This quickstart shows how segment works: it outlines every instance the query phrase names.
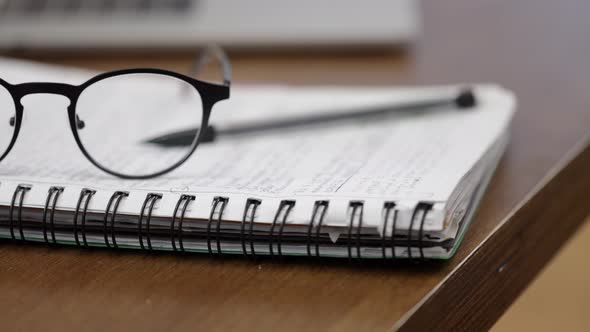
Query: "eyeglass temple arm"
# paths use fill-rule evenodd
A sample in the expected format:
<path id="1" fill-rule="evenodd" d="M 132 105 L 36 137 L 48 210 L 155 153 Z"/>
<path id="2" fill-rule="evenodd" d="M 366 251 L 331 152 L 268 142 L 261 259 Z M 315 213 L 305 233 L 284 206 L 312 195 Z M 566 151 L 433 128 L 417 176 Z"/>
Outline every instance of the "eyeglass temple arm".
<path id="1" fill-rule="evenodd" d="M 199 75 L 202 69 L 213 59 L 217 61 L 221 69 L 223 77 L 223 85 L 227 86 L 231 86 L 231 80 L 232 74 L 231 65 L 228 58 L 226 54 L 220 46 L 214 45 L 209 45 L 202 49 L 197 55 L 190 71 L 191 76 L 195 77 Z"/>

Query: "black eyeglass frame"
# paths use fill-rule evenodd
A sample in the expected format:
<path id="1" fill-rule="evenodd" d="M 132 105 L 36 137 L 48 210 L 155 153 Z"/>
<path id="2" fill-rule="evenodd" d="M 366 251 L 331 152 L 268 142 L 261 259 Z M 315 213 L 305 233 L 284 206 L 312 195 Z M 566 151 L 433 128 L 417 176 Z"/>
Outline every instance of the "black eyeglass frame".
<path id="1" fill-rule="evenodd" d="M 6 89 L 12 97 L 15 108 L 14 129 L 12 138 L 5 152 L 0 155 L 0 162 L 4 159 L 15 145 L 22 124 L 24 108 L 20 100 L 26 96 L 36 94 L 51 94 L 64 96 L 69 99 L 70 103 L 67 108 L 70 128 L 78 147 L 89 161 L 104 172 L 125 179 L 147 179 L 157 177 L 167 173 L 177 168 L 192 156 L 203 137 L 207 134 L 207 130 L 200 130 L 189 151 L 183 158 L 167 168 L 152 174 L 142 175 L 132 175 L 120 173 L 103 166 L 91 156 L 82 143 L 78 131 L 78 121 L 76 113 L 76 105 L 79 97 L 85 89 L 102 80 L 118 76 L 133 74 L 152 74 L 169 76 L 185 82 L 192 86 L 199 93 L 202 103 L 202 128 L 208 128 L 209 119 L 214 105 L 218 102 L 230 98 L 231 69 L 224 53 L 218 48 L 206 49 L 207 54 L 211 53 L 218 59 L 222 67 L 223 75 L 223 84 L 217 84 L 203 81 L 172 71 L 154 68 L 138 68 L 118 70 L 104 73 L 95 76 L 80 85 L 72 85 L 63 83 L 43 82 L 35 82 L 15 84 L 11 84 L 0 78 L 0 86 Z"/>

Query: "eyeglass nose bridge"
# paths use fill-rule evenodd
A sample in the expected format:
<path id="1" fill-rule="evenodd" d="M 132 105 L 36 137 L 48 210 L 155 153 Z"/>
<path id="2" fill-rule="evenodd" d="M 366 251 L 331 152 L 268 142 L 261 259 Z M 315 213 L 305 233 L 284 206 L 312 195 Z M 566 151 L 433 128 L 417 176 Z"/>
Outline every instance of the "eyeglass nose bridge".
<path id="1" fill-rule="evenodd" d="M 14 85 L 14 92 L 19 103 L 22 98 L 29 95 L 38 94 L 51 94 L 64 96 L 70 100 L 71 104 L 80 92 L 80 87 L 73 85 L 63 83 L 41 82 L 33 82 L 31 83 L 25 83 Z M 83 129 L 85 126 L 85 122 L 76 115 L 75 122 L 77 129 Z M 15 126 L 16 120 L 13 116 L 10 120 L 10 126 Z"/>
<path id="2" fill-rule="evenodd" d="M 19 100 L 24 97 L 28 95 L 37 94 L 52 94 L 64 96 L 72 101 L 78 93 L 79 88 L 78 86 L 62 83 L 40 82 L 34 82 L 30 83 L 26 83 L 18 84 L 14 86 L 14 90 L 16 93 Z"/>

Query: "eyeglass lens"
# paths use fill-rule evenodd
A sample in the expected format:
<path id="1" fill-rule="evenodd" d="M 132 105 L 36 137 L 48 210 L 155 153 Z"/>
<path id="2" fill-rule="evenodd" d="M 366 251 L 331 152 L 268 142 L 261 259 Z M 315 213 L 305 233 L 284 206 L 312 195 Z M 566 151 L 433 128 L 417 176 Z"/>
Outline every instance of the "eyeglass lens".
<path id="1" fill-rule="evenodd" d="M 187 82 L 172 76 L 159 74 L 137 73 L 109 77 L 94 83 L 81 92 L 76 104 L 76 113 L 78 118 L 76 122 L 77 131 L 83 147 L 94 162 L 106 169 L 125 176 L 147 176 L 165 171 L 181 162 L 189 156 L 195 145 L 174 147 L 163 147 L 152 144 L 146 144 L 147 139 L 163 134 L 197 127 L 200 128 L 203 121 L 203 104 L 199 92 Z M 198 132 L 192 140 L 196 144 Z"/>

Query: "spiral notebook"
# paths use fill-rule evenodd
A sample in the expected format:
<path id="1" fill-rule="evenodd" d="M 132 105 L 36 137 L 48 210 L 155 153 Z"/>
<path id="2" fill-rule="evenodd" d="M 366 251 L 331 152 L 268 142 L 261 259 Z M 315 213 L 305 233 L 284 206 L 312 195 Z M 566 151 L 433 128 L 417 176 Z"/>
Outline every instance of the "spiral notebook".
<path id="1" fill-rule="evenodd" d="M 228 139 L 200 147 L 187 163 L 171 173 L 151 180 L 123 180 L 103 173 L 84 159 L 67 129 L 67 101 L 60 97 L 37 95 L 25 97 L 22 102 L 26 109 L 22 130 L 14 150 L 0 165 L 0 237 L 8 240 L 41 242 L 88 247 L 124 248 L 202 253 L 213 255 L 231 254 L 247 256 L 313 256 L 358 259 L 448 259 L 453 255 L 467 229 L 477 205 L 508 142 L 507 132 L 515 107 L 515 99 L 510 92 L 493 85 L 475 85 L 478 106 L 468 112 L 458 112 L 452 109 L 413 116 L 395 116 L 386 120 L 345 123 L 273 133 L 262 133 L 237 139 Z M 239 86 L 232 87 L 232 98 L 216 106 L 211 122 L 218 127 L 308 112 L 420 99 L 456 91 L 458 86 L 420 87 L 331 87 Z M 91 72 L 0 58 L 0 76 L 12 83 L 31 81 L 53 81 L 79 84 L 91 76 Z"/>

